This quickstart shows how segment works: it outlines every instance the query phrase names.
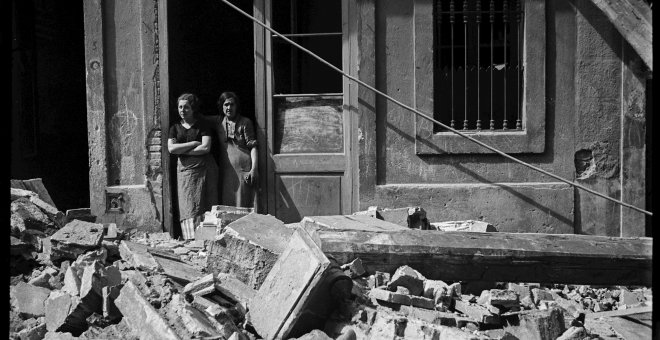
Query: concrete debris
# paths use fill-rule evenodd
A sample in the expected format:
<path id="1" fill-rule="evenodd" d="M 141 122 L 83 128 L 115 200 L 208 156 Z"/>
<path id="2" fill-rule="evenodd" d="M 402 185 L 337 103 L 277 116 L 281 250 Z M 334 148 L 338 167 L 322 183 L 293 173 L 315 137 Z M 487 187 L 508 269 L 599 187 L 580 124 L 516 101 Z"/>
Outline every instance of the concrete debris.
<path id="1" fill-rule="evenodd" d="M 50 257 L 52 261 L 67 259 L 75 260 L 79 256 L 90 250 L 100 248 L 103 237 L 103 225 L 94 223 L 86 222 L 78 220 L 73 220 L 67 224 L 62 228 L 52 235 L 50 239 L 52 247 Z"/>
<path id="2" fill-rule="evenodd" d="M 179 336 L 175 332 L 159 314 L 156 310 L 142 295 L 137 287 L 129 280 L 121 290 L 120 295 L 116 298 L 115 303 L 117 307 L 132 330 L 142 339 L 169 339 L 178 340 Z"/>
<path id="3" fill-rule="evenodd" d="M 436 276 L 425 277 L 427 270 L 398 263 L 386 269 L 373 267 L 371 255 L 357 252 L 339 262 L 334 257 L 324 254 L 318 242 L 324 231 L 407 232 L 410 228 L 425 229 L 423 208 L 381 209 L 373 206 L 365 212 L 350 216 L 314 216 L 286 225 L 274 217 L 232 207 L 215 206 L 200 227 L 207 235 L 196 240 L 176 240 L 167 233 L 147 233 L 123 228 L 113 223 L 98 224 L 88 209 L 69 210 L 64 217 L 37 192 L 18 187 L 11 190 L 12 204 L 10 316 L 10 339 L 172 339 L 209 338 L 243 340 L 260 338 L 329 339 L 347 340 L 391 338 L 448 339 L 573 339 L 626 337 L 627 327 L 646 327 L 643 315 L 650 317 L 652 310 L 652 289 L 638 286 L 598 286 L 466 280 L 458 281 Z M 488 224 L 476 220 L 428 224 L 431 229 L 461 231 L 496 231 Z M 73 219 L 60 229 L 56 219 Z M 638 323 L 625 321 L 632 316 Z"/>

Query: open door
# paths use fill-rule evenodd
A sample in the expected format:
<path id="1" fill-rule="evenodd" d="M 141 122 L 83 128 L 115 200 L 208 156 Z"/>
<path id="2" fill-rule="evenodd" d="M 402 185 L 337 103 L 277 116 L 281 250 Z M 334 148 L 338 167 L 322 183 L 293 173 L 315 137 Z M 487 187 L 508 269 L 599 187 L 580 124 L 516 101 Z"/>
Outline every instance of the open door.
<path id="1" fill-rule="evenodd" d="M 263 116 L 266 147 L 261 157 L 266 160 L 266 196 L 267 212 L 288 223 L 300 221 L 304 216 L 342 214 L 349 214 L 356 204 L 357 193 L 353 186 L 352 154 L 356 124 L 354 104 L 356 86 L 350 84 L 341 75 L 282 39 L 262 29 L 256 29 L 255 42 L 257 70 L 256 74 L 257 96 L 263 95 Z M 351 52 L 355 53 L 354 35 L 349 33 L 349 2 L 345 0 L 264 0 L 265 22 L 288 38 L 300 44 L 346 72 L 354 74 Z M 258 71 L 262 65 L 264 70 L 263 75 Z M 259 115 L 259 97 L 256 106 Z M 262 32 L 263 42 L 257 32 Z M 256 0 L 255 9 L 261 1 Z"/>

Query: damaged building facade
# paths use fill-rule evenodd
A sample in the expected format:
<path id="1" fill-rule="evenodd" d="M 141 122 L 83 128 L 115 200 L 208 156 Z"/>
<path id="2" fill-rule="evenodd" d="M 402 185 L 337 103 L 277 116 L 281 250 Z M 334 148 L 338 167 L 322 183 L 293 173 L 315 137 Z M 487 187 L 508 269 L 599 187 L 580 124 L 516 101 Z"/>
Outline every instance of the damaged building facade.
<path id="1" fill-rule="evenodd" d="M 84 31 L 90 207 L 98 221 L 151 231 L 174 230 L 175 160 L 167 153 L 167 130 L 176 117 L 176 97 L 187 90 L 201 96 L 203 114 L 219 114 L 214 104 L 221 91 L 233 90 L 241 97 L 243 113 L 255 121 L 259 143 L 260 191 L 256 208 L 287 223 L 300 221 L 304 216 L 348 214 L 371 206 L 390 207 L 419 206 L 426 210 L 429 221 L 484 219 L 502 232 L 575 233 L 615 236 L 650 236 L 650 223 L 643 214 L 582 191 L 506 159 L 424 119 L 329 69 L 220 1 L 179 2 L 170 0 L 110 1 L 84 1 Z M 362 81 L 482 141 L 535 166 L 641 208 L 650 206 L 650 138 L 646 132 L 650 122 L 651 70 L 639 43 L 622 29 L 634 15 L 626 12 L 613 22 L 596 0 L 455 1 L 451 0 L 339 0 L 335 1 L 243 0 L 232 3 Z M 651 27 L 650 9 L 644 1 L 622 1 L 640 12 L 638 27 Z"/>

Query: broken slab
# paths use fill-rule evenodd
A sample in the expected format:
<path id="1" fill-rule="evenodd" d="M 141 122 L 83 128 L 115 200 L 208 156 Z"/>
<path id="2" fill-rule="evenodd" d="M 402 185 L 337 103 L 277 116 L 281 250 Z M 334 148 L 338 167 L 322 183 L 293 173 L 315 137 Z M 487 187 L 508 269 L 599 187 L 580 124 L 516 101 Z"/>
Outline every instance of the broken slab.
<path id="1" fill-rule="evenodd" d="M 41 199 L 50 205 L 56 208 L 56 205 L 52 199 L 43 183 L 41 178 L 36 178 L 34 179 L 22 180 L 23 185 L 25 189 L 36 193 L 39 197 Z"/>
<path id="2" fill-rule="evenodd" d="M 134 332 L 142 339 L 167 339 L 178 340 L 179 336 L 175 332 L 142 295 L 137 287 L 129 280 L 121 290 L 120 294 L 115 300 L 115 304 L 124 317 L 123 318 Z"/>
<path id="3" fill-rule="evenodd" d="M 223 273 L 231 274 L 252 288 L 258 289 L 289 242 L 293 230 L 285 227 L 283 222 L 270 215 L 251 213 L 231 223 L 226 227 L 224 232 L 211 243 L 207 261 L 207 271 L 214 274 Z"/>
<path id="4" fill-rule="evenodd" d="M 584 235 L 517 233 L 476 233 L 411 230 L 386 232 L 316 229 L 311 229 L 312 236 L 318 243 L 324 253 L 335 258 L 340 263 L 346 263 L 359 256 L 370 273 L 377 271 L 392 272 L 402 265 L 408 265 L 423 273 L 427 278 L 457 281 L 468 281 L 479 280 L 505 282 L 542 282 L 555 283 L 568 282 L 592 284 L 651 285 L 652 238 L 626 238 Z"/>
<path id="5" fill-rule="evenodd" d="M 159 265 L 165 275 L 180 284 L 183 285 L 196 280 L 203 276 L 201 269 L 187 263 L 185 263 L 178 259 L 167 258 L 159 256 L 154 256 L 154 258 Z"/>
<path id="6" fill-rule="evenodd" d="M 266 339 L 298 337 L 316 328 L 322 330 L 327 317 L 337 301 L 333 301 L 330 295 L 331 288 L 335 282 L 344 278 L 349 279 L 336 267 L 332 267 L 330 262 L 313 241 L 308 233 L 302 229 L 297 229 L 283 252 L 264 281 L 254 298 L 250 302 L 249 306 L 252 324 L 259 335 Z M 342 274 L 337 275 L 336 271 Z"/>
<path id="7" fill-rule="evenodd" d="M 154 257 L 148 252 L 148 246 L 137 243 L 123 240 L 119 246 L 119 252 L 122 259 L 138 269 L 148 271 L 160 271 L 161 267 Z"/>
<path id="8" fill-rule="evenodd" d="M 407 227 L 399 225 L 393 223 L 363 215 L 333 215 L 331 216 L 310 216 L 304 217 L 300 223 L 303 227 L 311 232 L 317 230 L 348 231 L 369 231 L 373 232 L 390 231 L 398 231 L 409 230 Z M 341 262 L 339 263 L 345 263 L 349 261 Z"/>
<path id="9" fill-rule="evenodd" d="M 44 304 L 51 291 L 46 288 L 34 286 L 20 281 L 17 285 L 11 287 L 10 292 L 11 306 L 25 318 L 33 317 L 37 317 L 45 315 L 45 308 Z"/>
<path id="10" fill-rule="evenodd" d="M 51 261 L 66 259 L 74 260 L 86 252 L 100 247 L 103 237 L 103 225 L 94 223 L 86 222 L 78 220 L 73 220 L 59 230 L 50 237 L 51 247 Z"/>

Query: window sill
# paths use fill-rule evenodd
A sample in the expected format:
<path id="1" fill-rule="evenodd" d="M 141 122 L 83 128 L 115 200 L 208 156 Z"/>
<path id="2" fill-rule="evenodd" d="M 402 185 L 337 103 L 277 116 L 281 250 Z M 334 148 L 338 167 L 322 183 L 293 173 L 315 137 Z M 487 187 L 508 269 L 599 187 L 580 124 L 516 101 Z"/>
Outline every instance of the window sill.
<path id="1" fill-rule="evenodd" d="M 521 153 L 544 153 L 545 141 L 544 126 L 538 126 L 533 129 L 528 129 L 521 131 L 513 130 L 505 132 L 475 131 L 468 131 L 464 133 L 471 137 L 495 148 L 503 152 L 512 154 Z M 415 143 L 416 154 L 421 155 L 454 154 L 494 154 L 494 152 L 479 145 L 463 137 L 451 132 L 442 132 L 423 136 L 416 134 Z"/>

